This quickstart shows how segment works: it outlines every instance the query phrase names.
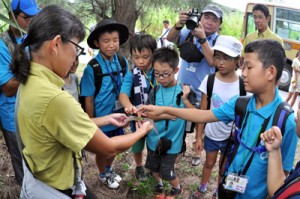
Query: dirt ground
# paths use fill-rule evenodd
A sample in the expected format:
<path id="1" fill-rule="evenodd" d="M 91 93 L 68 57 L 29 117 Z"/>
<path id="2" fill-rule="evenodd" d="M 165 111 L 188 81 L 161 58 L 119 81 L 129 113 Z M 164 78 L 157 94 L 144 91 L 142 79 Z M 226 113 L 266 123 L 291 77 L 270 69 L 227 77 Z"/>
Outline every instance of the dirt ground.
<path id="1" fill-rule="evenodd" d="M 120 174 L 123 180 L 120 184 L 120 188 L 116 190 L 111 190 L 101 183 L 99 181 L 97 177 L 97 169 L 94 162 L 94 155 L 87 152 L 87 161 L 85 161 L 85 173 L 84 178 L 86 183 L 93 193 L 100 199 L 147 199 L 154 198 L 153 191 L 154 181 L 151 176 L 145 183 L 139 183 L 135 178 L 134 174 L 135 168 L 135 164 L 132 158 L 131 152 L 129 150 L 117 156 L 114 162 L 113 166 L 117 173 Z M 191 166 L 191 160 L 193 153 L 191 149 L 194 138 L 194 134 L 187 134 L 187 142 L 188 148 L 185 154 L 185 157 L 181 156 L 177 157 L 176 172 L 178 176 L 181 184 L 185 191 L 183 195 L 177 198 L 185 199 L 189 198 L 192 192 L 199 185 L 204 159 L 205 161 L 204 152 L 202 155 L 202 161 L 200 165 L 196 167 Z M 2 136 L 0 134 L 0 199 L 13 199 L 18 198 L 20 189 L 16 184 L 8 153 Z M 208 191 L 203 198 L 207 199 L 212 197 L 212 193 L 216 185 L 218 164 L 216 164 L 213 171 L 211 179 L 208 186 Z M 295 160 L 300 160 L 299 150 L 299 144 Z M 170 190 L 170 187 L 166 188 Z"/>

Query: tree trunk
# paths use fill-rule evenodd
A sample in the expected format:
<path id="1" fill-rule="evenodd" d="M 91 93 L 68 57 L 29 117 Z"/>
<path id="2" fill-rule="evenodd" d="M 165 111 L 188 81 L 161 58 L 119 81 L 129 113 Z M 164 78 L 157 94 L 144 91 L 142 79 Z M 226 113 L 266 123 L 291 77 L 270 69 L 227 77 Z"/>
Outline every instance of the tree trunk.
<path id="1" fill-rule="evenodd" d="M 135 25 L 138 18 L 138 11 L 136 10 L 136 6 L 137 0 L 112 0 L 112 16 L 116 21 L 125 25 L 128 27 L 130 35 L 133 35 L 135 32 Z M 131 57 L 130 56 L 130 52 L 128 51 L 129 47 L 129 43 L 127 42 L 121 47 L 120 52 L 121 54 L 127 58 Z"/>

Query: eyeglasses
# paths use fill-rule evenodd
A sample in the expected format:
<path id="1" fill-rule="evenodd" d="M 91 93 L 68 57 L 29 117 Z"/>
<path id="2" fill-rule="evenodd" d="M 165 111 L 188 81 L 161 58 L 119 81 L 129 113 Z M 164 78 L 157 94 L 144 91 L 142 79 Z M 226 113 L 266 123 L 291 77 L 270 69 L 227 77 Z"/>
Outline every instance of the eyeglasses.
<path id="1" fill-rule="evenodd" d="M 79 57 L 81 55 L 85 55 L 84 48 L 80 46 L 74 42 L 70 40 L 66 40 L 69 42 L 73 44 L 76 48 L 76 57 Z"/>
<path id="2" fill-rule="evenodd" d="M 28 21 L 32 19 L 32 16 L 30 16 L 26 15 L 22 16 L 19 14 L 18 16 L 22 18 L 26 21 Z"/>
<path id="3" fill-rule="evenodd" d="M 221 61 L 228 62 L 234 60 L 235 58 L 227 56 L 222 57 L 216 56 L 214 56 L 213 59 L 215 61 Z"/>
<path id="4" fill-rule="evenodd" d="M 164 77 L 162 78 L 167 78 L 175 71 L 173 71 L 169 73 L 163 73 L 161 74 L 157 72 L 154 72 L 155 77 L 157 78 Z"/>

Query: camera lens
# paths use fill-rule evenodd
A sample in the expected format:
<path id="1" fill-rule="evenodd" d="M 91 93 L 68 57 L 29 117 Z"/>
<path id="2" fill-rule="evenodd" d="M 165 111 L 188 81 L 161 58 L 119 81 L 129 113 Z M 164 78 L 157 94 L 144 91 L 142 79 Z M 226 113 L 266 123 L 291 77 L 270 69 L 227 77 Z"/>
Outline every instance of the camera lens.
<path id="1" fill-rule="evenodd" d="M 194 30 L 198 25 L 198 17 L 196 16 L 190 16 L 188 20 L 186 21 L 186 25 L 187 29 L 192 30 Z"/>

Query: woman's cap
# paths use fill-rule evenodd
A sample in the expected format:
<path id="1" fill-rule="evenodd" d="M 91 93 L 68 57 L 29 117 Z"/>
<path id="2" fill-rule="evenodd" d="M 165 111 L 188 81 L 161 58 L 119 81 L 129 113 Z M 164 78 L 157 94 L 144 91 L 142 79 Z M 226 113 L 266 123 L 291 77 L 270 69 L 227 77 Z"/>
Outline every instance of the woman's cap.
<path id="1" fill-rule="evenodd" d="M 104 19 L 96 25 L 96 26 L 89 36 L 87 40 L 88 46 L 94 49 L 95 49 L 99 48 L 95 46 L 94 41 L 94 40 L 98 40 L 98 38 L 99 34 L 106 31 L 107 30 L 112 31 L 110 30 L 115 30 L 119 32 L 119 40 L 120 45 L 121 45 L 127 41 L 129 37 L 129 31 L 127 27 L 127 26 L 124 25 L 116 22 L 114 19 Z"/>
<path id="2" fill-rule="evenodd" d="M 226 36 L 222 35 L 218 37 L 215 44 L 212 48 L 214 50 L 220 51 L 224 53 L 229 56 L 234 57 L 240 56 L 242 51 L 243 47 L 242 43 L 237 39 L 231 36 Z"/>
<path id="3" fill-rule="evenodd" d="M 36 0 L 12 0 L 11 5 L 12 11 L 15 12 L 22 12 L 29 16 L 33 16 L 37 14 L 40 10 L 38 7 Z"/>

